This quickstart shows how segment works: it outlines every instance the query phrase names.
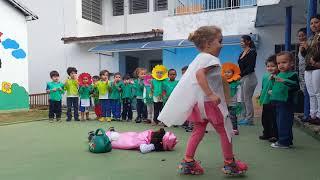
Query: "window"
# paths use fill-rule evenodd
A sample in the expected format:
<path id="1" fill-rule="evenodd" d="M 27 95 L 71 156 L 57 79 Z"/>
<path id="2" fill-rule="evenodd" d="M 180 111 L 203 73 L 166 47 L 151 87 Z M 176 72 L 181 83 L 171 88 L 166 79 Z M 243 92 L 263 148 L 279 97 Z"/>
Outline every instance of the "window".
<path id="1" fill-rule="evenodd" d="M 134 14 L 143 13 L 149 12 L 149 0 L 130 0 L 129 2 L 130 14 Z"/>
<path id="2" fill-rule="evenodd" d="M 102 24 L 102 0 L 82 0 L 82 18 L 99 24 Z"/>
<path id="3" fill-rule="evenodd" d="M 168 10 L 168 0 L 154 0 L 154 11 L 161 11 Z"/>
<path id="4" fill-rule="evenodd" d="M 113 2 L 113 16 L 119 16 L 124 15 L 124 0 L 115 0 L 111 1 Z"/>

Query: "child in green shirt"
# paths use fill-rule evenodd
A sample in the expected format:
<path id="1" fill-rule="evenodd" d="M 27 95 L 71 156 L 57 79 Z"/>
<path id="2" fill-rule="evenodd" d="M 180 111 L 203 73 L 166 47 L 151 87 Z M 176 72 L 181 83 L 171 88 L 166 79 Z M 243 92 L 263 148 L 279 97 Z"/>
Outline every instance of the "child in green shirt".
<path id="1" fill-rule="evenodd" d="M 151 92 L 151 86 L 152 76 L 149 74 L 145 76 L 144 83 L 144 90 L 143 94 L 144 102 L 147 108 L 147 116 L 146 123 L 150 123 L 155 124 L 153 121 L 154 106 L 153 102 L 153 98 Z"/>
<path id="2" fill-rule="evenodd" d="M 107 122 L 111 122 L 111 101 L 109 98 L 110 84 L 108 79 L 109 77 L 109 71 L 107 70 L 102 70 L 100 73 L 100 79 L 95 86 L 97 88 L 99 96 L 99 101 L 101 105 L 102 114 L 100 118 L 99 119 L 100 122 L 107 121 Z"/>
<path id="3" fill-rule="evenodd" d="M 147 114 L 145 108 L 146 110 L 145 105 L 143 101 L 143 95 L 144 85 L 143 81 L 145 76 L 146 76 L 146 69 L 144 68 L 138 68 L 135 70 L 135 74 L 137 78 L 137 79 L 134 80 L 134 96 L 136 97 L 137 103 L 136 107 L 137 109 L 137 114 L 136 123 L 141 123 L 144 118 L 146 118 Z"/>
<path id="4" fill-rule="evenodd" d="M 67 70 L 68 78 L 65 82 L 65 86 L 64 86 L 67 93 L 67 121 L 71 121 L 72 117 L 72 116 L 71 112 L 73 107 L 74 113 L 74 119 L 75 121 L 79 121 L 79 116 L 78 112 L 79 104 L 78 83 L 77 76 L 77 69 L 73 67 L 69 67 Z"/>
<path id="5" fill-rule="evenodd" d="M 80 86 L 79 88 L 80 104 L 81 120 L 84 120 L 84 115 L 86 115 L 86 120 L 89 120 L 89 109 L 91 105 L 91 95 L 93 90 L 92 83 L 92 79 L 90 74 L 86 73 L 82 73 L 79 77 L 79 82 Z"/>
<path id="6" fill-rule="evenodd" d="M 152 71 L 152 75 L 153 79 L 151 82 L 151 93 L 153 97 L 154 109 L 154 115 L 153 119 L 154 123 L 158 124 L 159 122 L 158 117 L 163 107 L 163 102 L 164 86 L 164 82 L 167 81 L 168 73 L 166 67 L 162 65 L 157 65 Z"/>
<path id="7" fill-rule="evenodd" d="M 131 79 L 129 75 L 125 75 L 123 79 L 122 89 L 122 93 L 121 95 L 123 107 L 122 114 L 122 120 L 125 121 L 132 121 L 133 115 L 132 108 L 133 90 L 134 83 Z"/>
<path id="8" fill-rule="evenodd" d="M 294 115 L 294 100 L 293 102 L 294 97 L 294 93 L 299 90 L 299 84 L 298 77 L 297 73 L 293 72 L 294 63 L 294 59 L 293 55 L 289 52 L 282 52 L 276 55 L 276 59 L 278 68 L 280 72 L 276 76 L 272 76 L 273 83 L 272 90 L 268 92 L 271 94 L 270 100 L 274 101 L 276 108 L 276 115 L 277 119 L 276 119 L 278 127 L 278 141 L 271 144 L 271 147 L 276 148 L 290 148 L 293 143 L 293 135 L 292 130 Z"/>
<path id="9" fill-rule="evenodd" d="M 175 69 L 170 69 L 168 72 L 168 74 L 169 80 L 165 81 L 164 84 L 164 88 L 165 94 L 164 99 L 164 103 L 166 103 L 166 102 L 176 86 L 177 86 L 178 82 L 178 81 L 174 80 L 176 79 L 177 73 Z"/>
<path id="10" fill-rule="evenodd" d="M 101 111 L 101 105 L 99 101 L 99 94 L 98 90 L 96 86 L 99 81 L 100 81 L 100 77 L 98 76 L 93 76 L 93 85 L 94 83 L 93 91 L 94 107 L 94 109 L 96 116 L 97 121 L 101 116 L 102 112 L 101 113 L 102 109 Z"/>
<path id="11" fill-rule="evenodd" d="M 239 111 L 241 103 L 241 93 L 240 78 L 241 80 L 240 72 L 240 68 L 235 64 L 227 62 L 222 65 L 222 76 L 228 86 L 227 89 L 230 93 L 225 92 L 225 96 L 226 94 L 230 94 L 230 97 L 228 102 L 227 100 L 227 104 L 230 117 L 233 127 L 233 131 L 234 135 L 239 135 L 238 124 L 238 119 L 237 115 L 241 113 Z"/>
<path id="12" fill-rule="evenodd" d="M 121 80 L 121 74 L 118 72 L 114 74 L 114 80 L 111 84 L 110 91 L 109 99 L 111 100 L 111 107 L 113 118 L 114 120 L 119 121 L 121 117 L 121 93 L 123 84 Z"/>
<path id="13" fill-rule="evenodd" d="M 61 122 L 61 115 L 62 109 L 61 111 L 62 105 L 62 96 L 64 93 L 64 84 L 60 82 L 59 81 L 59 73 L 56 71 L 51 71 L 50 73 L 50 77 L 52 80 L 52 81 L 47 83 L 46 91 L 49 93 L 49 122 L 53 122 L 54 117 L 56 117 L 57 122 Z"/>
<path id="14" fill-rule="evenodd" d="M 277 75 L 279 71 L 277 65 L 276 59 L 276 55 L 271 55 L 266 61 L 266 68 L 267 72 L 264 75 L 262 81 L 262 88 L 259 99 L 259 103 L 263 106 L 261 120 L 263 128 L 263 133 L 259 138 L 259 139 L 264 140 L 269 140 L 269 142 L 276 142 L 278 138 L 278 134 L 276 118 L 276 111 L 275 106 L 270 100 L 270 96 L 269 92 L 272 88 L 273 84 L 272 76 L 273 77 Z"/>

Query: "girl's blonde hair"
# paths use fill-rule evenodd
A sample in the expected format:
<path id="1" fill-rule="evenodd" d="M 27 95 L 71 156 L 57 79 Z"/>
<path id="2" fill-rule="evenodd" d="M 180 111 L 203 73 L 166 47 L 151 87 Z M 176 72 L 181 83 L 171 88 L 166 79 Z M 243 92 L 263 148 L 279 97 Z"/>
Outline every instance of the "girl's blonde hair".
<path id="1" fill-rule="evenodd" d="M 148 71 L 144 68 L 139 67 L 135 69 L 134 73 L 133 73 L 135 78 L 138 78 L 140 72 L 143 71 Z"/>
<path id="2" fill-rule="evenodd" d="M 189 35 L 188 40 L 194 43 L 196 47 L 200 50 L 202 50 L 204 49 L 207 42 L 210 42 L 217 38 L 218 34 L 221 34 L 222 31 L 221 28 L 220 28 L 216 26 L 202 26 L 195 31 Z"/>

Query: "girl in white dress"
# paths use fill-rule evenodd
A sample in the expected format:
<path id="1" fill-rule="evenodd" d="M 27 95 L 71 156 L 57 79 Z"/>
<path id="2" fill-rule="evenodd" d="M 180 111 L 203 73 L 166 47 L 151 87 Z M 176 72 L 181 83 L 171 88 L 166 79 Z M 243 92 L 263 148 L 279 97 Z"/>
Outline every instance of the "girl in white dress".
<path id="1" fill-rule="evenodd" d="M 175 125 L 182 125 L 187 118 L 194 123 L 194 128 L 187 145 L 185 156 L 179 166 L 179 170 L 181 174 L 203 174 L 204 170 L 194 158 L 196 150 L 205 133 L 208 122 L 212 125 L 219 134 L 224 158 L 224 163 L 223 172 L 229 175 L 239 175 L 245 173 L 247 169 L 247 165 L 239 161 L 235 161 L 232 148 L 231 137 L 233 132 L 231 120 L 228 117 L 228 111 L 223 89 L 223 84 L 221 74 L 221 65 L 218 56 L 222 47 L 222 36 L 221 29 L 215 26 L 202 26 L 189 36 L 189 40 L 193 42 L 200 52 L 190 65 L 188 69 L 172 93 L 161 113 L 158 119 L 168 126 Z"/>

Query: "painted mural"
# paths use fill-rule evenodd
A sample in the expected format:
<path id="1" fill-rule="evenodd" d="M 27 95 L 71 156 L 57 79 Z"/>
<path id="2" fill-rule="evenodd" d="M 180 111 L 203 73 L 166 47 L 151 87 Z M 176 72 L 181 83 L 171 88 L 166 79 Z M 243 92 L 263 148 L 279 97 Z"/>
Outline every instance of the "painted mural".
<path id="1" fill-rule="evenodd" d="M 29 97 L 28 93 L 24 87 L 19 85 L 15 82 L 9 82 L 5 76 L 0 78 L 0 111 L 9 110 L 29 109 Z M 27 54 L 24 49 L 20 47 L 19 41 L 5 36 L 4 33 L 0 32 L 0 51 L 4 53 L 0 53 L 0 71 L 8 70 L 5 68 L 12 68 L 12 66 L 9 67 L 4 64 L 13 64 L 19 61 L 26 61 Z M 11 71 L 12 72 L 16 71 L 13 68 Z M 8 76 L 12 76 L 10 73 Z M 9 78 L 12 80 L 12 77 Z M 5 61 L 9 61 L 5 63 Z M 16 76 L 18 78 L 20 77 Z"/>

